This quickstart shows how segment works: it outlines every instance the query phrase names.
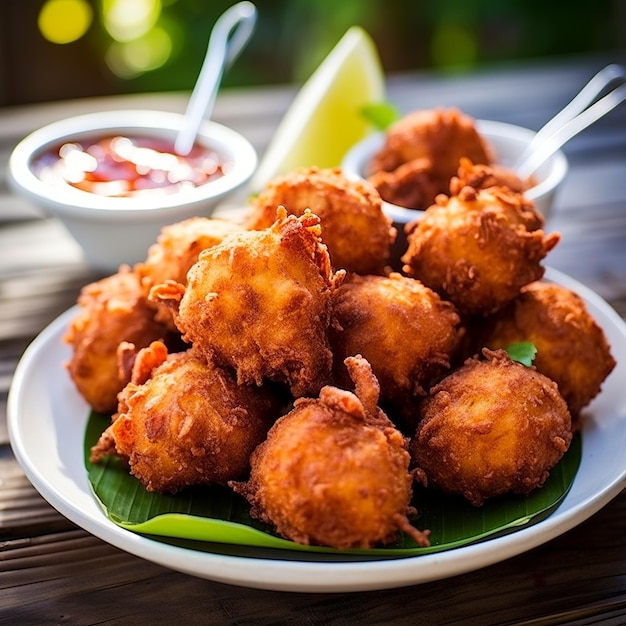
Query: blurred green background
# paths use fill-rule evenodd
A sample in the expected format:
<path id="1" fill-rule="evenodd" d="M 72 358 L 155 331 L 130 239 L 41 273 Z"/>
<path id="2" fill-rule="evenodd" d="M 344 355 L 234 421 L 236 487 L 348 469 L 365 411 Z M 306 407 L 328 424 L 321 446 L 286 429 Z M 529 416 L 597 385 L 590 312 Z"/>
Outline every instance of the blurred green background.
<path id="1" fill-rule="evenodd" d="M 396 72 L 428 69 L 447 72 L 464 72 L 508 62 L 585 53 L 622 53 L 626 48 L 626 0 L 293 0 L 256 0 L 259 17 L 252 40 L 222 82 L 226 86 L 303 82 L 353 23 L 363 26 L 376 42 L 385 71 Z M 222 0 L 0 0 L 0 107 L 66 98 L 151 91 L 191 90 L 205 54 L 210 29 L 219 15 L 235 2 Z"/>

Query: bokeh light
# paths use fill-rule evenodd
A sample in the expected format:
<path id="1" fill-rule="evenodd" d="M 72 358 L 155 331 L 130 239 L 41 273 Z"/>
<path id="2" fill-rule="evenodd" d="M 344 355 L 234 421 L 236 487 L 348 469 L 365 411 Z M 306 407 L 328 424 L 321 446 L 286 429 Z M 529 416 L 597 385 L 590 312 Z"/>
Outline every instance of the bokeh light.
<path id="1" fill-rule="evenodd" d="M 434 67 L 459 69 L 465 67 L 470 67 L 476 64 L 478 60 L 478 44 L 475 32 L 465 25 L 449 23 L 440 25 L 433 30 L 431 45 L 431 54 Z"/>
<path id="2" fill-rule="evenodd" d="M 123 79 L 131 79 L 145 73 L 156 69 L 166 64 L 172 53 L 173 45 L 172 36 L 160 22 L 162 11 L 162 0 L 102 0 L 102 24 L 112 40 L 105 54 L 105 61 L 112 73 Z"/>
<path id="3" fill-rule="evenodd" d="M 109 47 L 105 55 L 105 60 L 110 70 L 116 75 L 122 78 L 129 79 L 148 71 L 156 69 L 164 65 L 170 57 L 172 50 L 172 41 L 170 35 L 162 28 L 155 26 L 148 31 L 144 36 L 127 42 L 113 42 Z"/>
<path id="4" fill-rule="evenodd" d="M 126 42 L 138 39 L 146 35 L 156 23 L 161 13 L 162 8 L 160 0 L 103 0 L 102 7 L 103 25 L 112 38 L 120 42 Z"/>
<path id="5" fill-rule="evenodd" d="M 365 2 L 358 0 L 254 0 L 260 14 L 255 33 L 240 58 L 224 73 L 223 88 L 304 82 L 351 24 L 359 24 L 371 34 L 379 49 L 386 72 L 425 70 L 465 73 L 483 65 L 584 53 L 623 54 L 626 37 L 626 23 L 616 5 L 626 4 L 619 0 L 595 0 L 591 13 L 584 3 L 486 0 L 470 3 L 465 0 L 438 0 L 434 2 Z M 9 4 L 12 9 L 0 12 L 0 29 L 5 35 L 7 71 L 1 73 L 0 106 L 102 94 L 179 91 L 192 89 L 205 53 L 210 30 L 224 9 L 238 0 L 0 0 L 0 7 Z M 569 19 L 563 21 L 564 6 Z"/>
<path id="6" fill-rule="evenodd" d="M 38 16 L 38 27 L 43 37 L 52 43 L 65 44 L 78 40 L 88 31 L 93 19 L 93 10 L 86 0 L 46 0 L 42 7 Z"/>

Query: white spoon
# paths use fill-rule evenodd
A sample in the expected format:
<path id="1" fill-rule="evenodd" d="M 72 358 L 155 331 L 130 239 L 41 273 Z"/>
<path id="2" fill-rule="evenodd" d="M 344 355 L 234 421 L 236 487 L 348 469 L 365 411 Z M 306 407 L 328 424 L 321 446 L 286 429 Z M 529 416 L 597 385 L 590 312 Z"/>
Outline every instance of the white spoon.
<path id="1" fill-rule="evenodd" d="M 176 153 L 183 156 L 189 154 L 203 120 L 210 118 L 225 67 L 230 66 L 244 47 L 253 31 L 257 15 L 255 6 L 250 2 L 245 1 L 232 6 L 220 16 L 213 27 L 204 61 L 186 109 L 183 125 L 178 134 L 174 146 Z"/>
<path id="2" fill-rule="evenodd" d="M 535 172 L 544 162 L 570 139 L 613 109 L 626 98 L 626 68 L 618 65 L 612 64 L 599 71 L 583 88 L 571 102 L 539 130 L 518 161 L 514 168 L 520 178 L 525 179 Z M 593 101 L 607 86 L 617 81 L 621 84 L 608 93 L 602 98 L 590 106 Z"/>

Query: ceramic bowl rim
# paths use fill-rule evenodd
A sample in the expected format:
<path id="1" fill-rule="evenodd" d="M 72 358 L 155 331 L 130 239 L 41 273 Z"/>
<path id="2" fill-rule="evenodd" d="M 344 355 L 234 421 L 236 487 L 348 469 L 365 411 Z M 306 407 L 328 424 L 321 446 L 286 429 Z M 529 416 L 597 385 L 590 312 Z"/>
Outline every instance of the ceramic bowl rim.
<path id="1" fill-rule="evenodd" d="M 341 165 L 343 173 L 350 178 L 363 179 L 362 168 L 365 163 L 365 159 L 383 144 L 385 134 L 383 130 L 372 133 L 350 148 L 344 157 Z M 564 180 L 569 168 L 567 157 L 562 150 L 557 150 L 542 167 L 551 166 L 549 173 L 541 182 L 525 192 L 525 196 L 534 202 L 543 197 L 553 192 Z M 530 129 L 510 123 L 491 120 L 476 119 L 476 126 L 480 133 L 484 133 L 489 141 L 493 137 L 505 137 L 522 142 L 529 142 L 537 132 Z M 405 223 L 423 215 L 424 209 L 411 209 L 390 203 L 382 202 L 386 212 L 396 222 Z"/>

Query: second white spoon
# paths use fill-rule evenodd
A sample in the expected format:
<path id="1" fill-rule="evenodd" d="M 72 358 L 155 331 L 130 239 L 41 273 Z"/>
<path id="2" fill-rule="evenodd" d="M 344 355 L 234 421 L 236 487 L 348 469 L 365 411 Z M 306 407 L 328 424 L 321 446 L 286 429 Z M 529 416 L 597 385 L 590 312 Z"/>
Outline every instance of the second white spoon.
<path id="1" fill-rule="evenodd" d="M 612 64 L 606 67 L 594 76 L 571 102 L 555 116 L 539 131 L 521 156 L 514 168 L 520 178 L 525 179 L 531 175 L 553 154 L 574 136 L 598 120 L 626 99 L 626 69 L 621 66 Z M 622 83 L 592 105 L 588 106 L 604 88 L 618 80 Z"/>

